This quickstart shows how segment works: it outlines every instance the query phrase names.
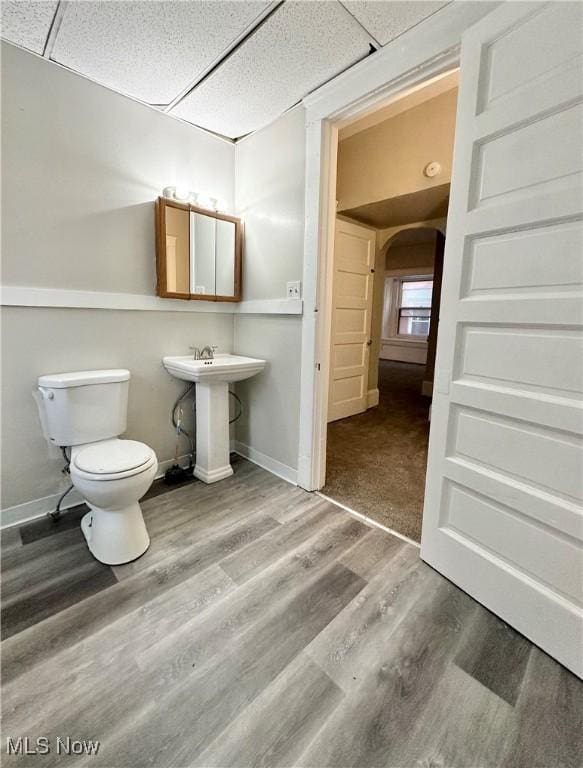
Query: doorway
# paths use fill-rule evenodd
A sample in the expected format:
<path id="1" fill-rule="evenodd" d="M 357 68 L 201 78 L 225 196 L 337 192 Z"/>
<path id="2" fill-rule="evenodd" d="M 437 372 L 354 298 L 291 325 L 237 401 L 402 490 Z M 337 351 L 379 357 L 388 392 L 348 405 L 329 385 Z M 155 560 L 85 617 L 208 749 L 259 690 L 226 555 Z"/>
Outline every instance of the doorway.
<path id="1" fill-rule="evenodd" d="M 580 499 L 581 411 L 572 393 L 581 394 L 580 305 L 581 172 L 580 3 L 542 4 L 505 3 L 492 9 L 477 3 L 463 5 L 469 15 L 436 18 L 414 29 L 403 44 L 361 66 L 354 75 L 306 100 L 306 219 L 304 283 L 307 311 L 302 326 L 301 422 L 298 479 L 309 490 L 322 487 L 325 473 L 326 407 L 330 340 L 326 320 L 330 299 L 326 277 L 331 272 L 336 152 L 339 124 L 416 84 L 462 57 L 453 183 L 433 398 L 421 550 L 422 559 L 582 677 L 580 645 L 581 534 L 573 504 Z"/>
<path id="2" fill-rule="evenodd" d="M 379 404 L 361 414 L 330 423 L 328 429 L 326 481 L 321 493 L 417 543 L 420 542 L 429 428 L 428 416 L 429 406 L 428 399 L 421 394 L 424 367 L 411 363 L 380 360 L 378 376 Z"/>
<path id="3" fill-rule="evenodd" d="M 420 543 L 441 280 L 457 100 L 457 70 L 418 89 L 411 95 L 339 132 L 336 193 L 339 211 L 336 218 L 331 281 L 331 321 L 325 483 L 321 493 L 405 537 Z"/>

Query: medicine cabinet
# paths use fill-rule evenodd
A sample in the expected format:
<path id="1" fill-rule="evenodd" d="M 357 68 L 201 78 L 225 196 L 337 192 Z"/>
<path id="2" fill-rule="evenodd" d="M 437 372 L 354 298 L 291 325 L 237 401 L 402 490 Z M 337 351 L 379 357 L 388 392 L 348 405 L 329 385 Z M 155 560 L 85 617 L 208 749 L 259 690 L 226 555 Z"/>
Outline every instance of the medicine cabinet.
<path id="1" fill-rule="evenodd" d="M 241 270 L 242 228 L 241 219 L 161 197 L 156 202 L 156 247 L 157 295 L 164 298 L 174 298 L 209 301 L 241 301 Z"/>

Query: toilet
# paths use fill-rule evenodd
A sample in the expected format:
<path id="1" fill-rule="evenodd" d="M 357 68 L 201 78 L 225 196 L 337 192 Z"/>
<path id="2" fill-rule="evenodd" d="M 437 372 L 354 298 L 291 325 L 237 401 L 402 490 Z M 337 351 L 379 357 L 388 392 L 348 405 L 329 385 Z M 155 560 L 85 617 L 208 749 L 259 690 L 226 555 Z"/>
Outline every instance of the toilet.
<path id="1" fill-rule="evenodd" d="M 91 553 L 99 561 L 109 565 L 117 565 L 129 562 L 141 556 L 148 548 L 150 541 L 139 502 L 153 482 L 158 466 L 156 454 L 148 445 L 137 441 L 118 439 L 126 430 L 130 372 L 123 368 L 44 375 L 39 378 L 36 397 L 45 438 L 53 445 L 70 449 L 70 474 L 73 485 L 85 499 L 90 511 L 82 518 L 81 527 Z"/>

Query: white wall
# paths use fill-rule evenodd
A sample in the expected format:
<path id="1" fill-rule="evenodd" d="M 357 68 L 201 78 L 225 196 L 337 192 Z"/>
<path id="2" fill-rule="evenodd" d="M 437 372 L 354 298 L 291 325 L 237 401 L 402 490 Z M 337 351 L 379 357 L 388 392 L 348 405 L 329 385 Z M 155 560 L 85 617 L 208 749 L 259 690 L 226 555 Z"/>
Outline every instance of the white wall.
<path id="1" fill-rule="evenodd" d="M 164 186 L 177 182 L 221 195 L 232 206 L 234 198 L 234 146 L 113 92 L 4 42 L 2 46 L 2 156 L 3 280 L 4 284 L 48 286 L 151 294 L 155 286 L 154 201 Z"/>
<path id="2" fill-rule="evenodd" d="M 224 314 L 188 313 L 12 307 L 2 309 L 2 510 L 53 494 L 68 485 L 60 473 L 62 458 L 43 438 L 32 393 L 39 375 L 50 372 L 107 368 L 128 368 L 131 372 L 127 437 L 143 441 L 154 448 L 160 462 L 174 457 L 175 434 L 170 422 L 170 408 L 186 385 L 168 375 L 161 365 L 161 357 L 168 354 L 188 354 L 188 344 L 202 346 L 210 341 L 227 350 L 233 347 L 233 330 L 232 315 Z M 187 452 L 187 442 L 181 440 L 181 455 Z"/>
<path id="3" fill-rule="evenodd" d="M 155 286 L 154 200 L 164 185 L 181 183 L 213 193 L 233 203 L 237 189 L 237 209 L 245 223 L 243 299 L 284 299 L 287 281 L 302 279 L 304 204 L 304 108 L 299 106 L 260 132 L 234 146 L 119 95 L 9 45 L 3 44 L 2 98 L 3 200 L 3 285 L 152 294 Z M 46 497 L 49 508 L 63 484 L 60 458 L 44 444 L 31 392 L 41 373 L 106 366 L 127 367 L 132 371 L 128 436 L 145 441 L 155 449 L 161 461 L 172 459 L 175 437 L 169 425 L 169 410 L 182 386 L 163 371 L 159 359 L 165 354 L 187 352 L 188 345 L 218 344 L 221 350 L 266 357 L 269 363 L 263 375 L 238 385 L 245 413 L 235 432 L 240 450 L 294 480 L 298 453 L 301 316 L 219 314 L 18 307 L 5 307 L 3 313 L 3 506 L 14 519 L 16 504 L 39 511 L 31 502 Z"/>
<path id="4" fill-rule="evenodd" d="M 275 122 L 236 145 L 236 207 L 245 224 L 245 241 L 243 267 L 243 299 L 271 299 L 285 297 L 286 282 L 301 279 L 303 259 L 305 152 L 304 107 L 298 105 Z M 299 448 L 299 409 L 301 318 L 291 316 L 235 315 L 235 343 L 237 352 L 267 358 L 268 366 L 264 374 L 236 386 L 245 404 L 245 418 L 237 425 L 236 438 L 242 446 L 249 446 L 258 460 L 257 454 L 269 457 L 274 463 L 270 467 L 294 480 Z"/>
<path id="5" fill-rule="evenodd" d="M 163 186 L 179 181 L 234 201 L 234 146 L 124 97 L 8 44 L 2 44 L 2 284 L 150 294 L 155 291 L 154 201 Z M 224 351 L 233 349 L 233 315 L 164 312 L 23 308 L 3 309 L 2 507 L 17 505 L 57 492 L 61 488 L 60 462 L 50 458 L 41 434 L 31 394 L 37 375 L 56 371 L 116 366 L 130 368 L 132 375 L 128 436 L 143 439 L 155 449 L 160 460 L 171 459 L 175 445 L 168 415 L 179 385 L 160 368 L 162 354 L 188 353 L 188 344 L 217 344 Z"/>
<path id="6" fill-rule="evenodd" d="M 427 342 L 417 341 L 388 340 L 382 339 L 381 342 L 379 358 L 385 360 L 412 363 L 420 365 L 425 365 L 427 361 Z"/>
<path id="7" fill-rule="evenodd" d="M 254 357 L 261 357 L 267 360 L 266 368 L 260 375 L 237 384 L 236 390 L 244 405 L 243 416 L 236 426 L 237 450 L 295 483 L 299 443 L 301 323 L 303 318 L 297 316 L 275 316 L 241 315 L 235 317 L 234 345 L 237 352 Z"/>
<path id="8" fill-rule="evenodd" d="M 236 144 L 236 208 L 245 225 L 243 287 L 244 300 L 286 298 L 286 281 L 301 280 L 303 262 L 305 151 L 305 112 L 302 105 L 298 105 L 270 125 Z"/>

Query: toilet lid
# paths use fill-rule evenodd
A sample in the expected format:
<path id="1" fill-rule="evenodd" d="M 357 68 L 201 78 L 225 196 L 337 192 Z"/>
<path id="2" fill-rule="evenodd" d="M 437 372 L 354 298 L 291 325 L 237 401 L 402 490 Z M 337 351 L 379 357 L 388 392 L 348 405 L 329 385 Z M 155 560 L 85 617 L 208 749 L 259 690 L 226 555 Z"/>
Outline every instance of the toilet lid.
<path id="1" fill-rule="evenodd" d="M 115 474 L 136 469 L 150 461 L 153 453 L 151 448 L 141 442 L 129 440 L 120 440 L 113 443 L 89 446 L 78 453 L 74 461 L 76 467 L 82 471 L 93 474 Z"/>

